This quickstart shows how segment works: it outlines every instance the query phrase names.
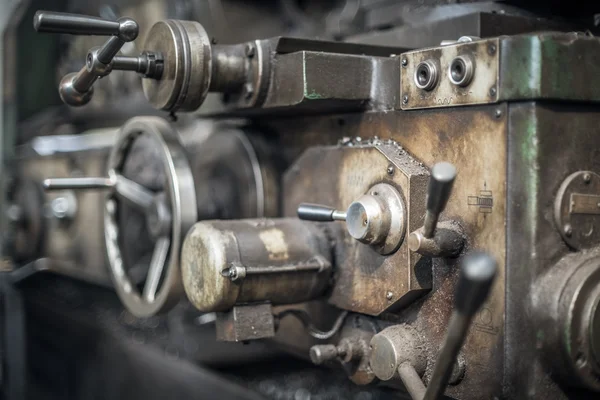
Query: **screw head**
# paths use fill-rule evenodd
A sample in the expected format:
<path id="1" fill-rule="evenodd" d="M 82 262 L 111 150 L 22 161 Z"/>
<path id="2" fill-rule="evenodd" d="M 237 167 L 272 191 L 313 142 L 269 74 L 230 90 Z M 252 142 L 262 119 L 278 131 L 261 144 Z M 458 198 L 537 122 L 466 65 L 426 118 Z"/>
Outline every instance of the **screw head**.
<path id="1" fill-rule="evenodd" d="M 387 168 L 387 174 L 389 175 L 393 175 L 395 171 L 395 169 L 393 165 L 389 165 Z"/>
<path id="2" fill-rule="evenodd" d="M 408 61 L 407 58 L 402 58 L 401 63 L 402 66 L 405 67 L 408 65 Z"/>
<path id="3" fill-rule="evenodd" d="M 572 226 L 570 224 L 566 224 L 563 229 L 564 233 L 567 237 L 571 237 L 573 233 Z"/>
<path id="4" fill-rule="evenodd" d="M 584 182 L 587 184 L 591 182 L 591 174 L 589 173 L 584 173 L 583 178 Z"/>
<path id="5" fill-rule="evenodd" d="M 490 44 L 488 47 L 488 54 L 492 55 L 496 52 L 497 48 L 495 44 Z"/>
<path id="6" fill-rule="evenodd" d="M 495 112 L 495 116 L 496 118 L 500 118 L 502 115 L 502 110 L 500 109 L 496 109 Z"/>
<path id="7" fill-rule="evenodd" d="M 249 43 L 245 45 L 245 52 L 246 56 L 250 58 L 254 57 L 255 53 L 255 48 L 253 44 Z"/>
<path id="8" fill-rule="evenodd" d="M 247 100 L 250 100 L 254 93 L 254 89 L 252 84 L 250 83 L 246 83 L 244 86 L 244 95 Z"/>
<path id="9" fill-rule="evenodd" d="M 494 96 L 496 95 L 497 91 L 496 87 L 491 87 L 489 91 L 489 95 L 493 97 Z"/>
<path id="10" fill-rule="evenodd" d="M 393 296 L 393 292 L 389 291 L 386 294 L 386 299 L 388 300 L 392 300 Z"/>
<path id="11" fill-rule="evenodd" d="M 408 102 L 408 95 L 404 95 L 402 100 L 403 104 L 407 104 Z"/>

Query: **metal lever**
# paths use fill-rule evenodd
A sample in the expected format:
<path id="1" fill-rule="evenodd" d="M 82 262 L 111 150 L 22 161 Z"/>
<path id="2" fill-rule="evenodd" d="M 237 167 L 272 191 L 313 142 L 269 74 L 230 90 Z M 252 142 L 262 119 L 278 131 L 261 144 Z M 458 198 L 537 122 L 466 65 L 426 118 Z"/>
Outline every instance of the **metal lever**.
<path id="1" fill-rule="evenodd" d="M 451 193 L 453 184 L 456 177 L 456 168 L 451 164 L 447 162 L 442 162 L 434 165 L 432 169 L 428 187 L 427 202 L 427 209 L 425 218 L 423 234 L 425 238 L 432 238 L 435 232 L 439 216 L 446 206 Z"/>
<path id="2" fill-rule="evenodd" d="M 327 221 L 346 221 L 346 217 L 347 213 L 343 211 L 336 210 L 331 207 L 322 205 L 307 203 L 301 203 L 298 208 L 297 211 L 298 218 L 303 220 L 318 221 L 326 222 Z"/>
<path id="3" fill-rule="evenodd" d="M 454 310 L 451 317 L 445 341 L 440 352 L 423 400 L 432 400 L 440 398 L 450 378 L 455 361 L 464 342 L 473 316 L 482 305 L 487 297 L 496 274 L 497 264 L 493 258 L 485 253 L 472 253 L 464 258 L 454 300 Z"/>
<path id="4" fill-rule="evenodd" d="M 438 225 L 439 216 L 446 206 L 450 196 L 456 175 L 456 168 L 451 164 L 447 162 L 442 162 L 434 165 L 432 169 L 428 187 L 427 200 L 427 208 L 423 227 L 410 233 L 408 240 L 409 249 L 422 255 L 430 257 L 454 257 L 459 255 L 463 247 L 465 239 L 463 230 L 457 222 L 453 221 L 444 221 Z"/>
<path id="5" fill-rule="evenodd" d="M 42 184 L 43 188 L 48 191 L 57 190 L 76 190 L 99 189 L 105 189 L 114 187 L 116 183 L 115 179 L 100 177 L 83 177 L 79 178 L 53 178 L 45 179 Z"/>
<path id="6" fill-rule="evenodd" d="M 34 17 L 34 28 L 38 32 L 63 33 L 67 34 L 113 36 L 101 47 L 92 49 L 88 52 L 85 66 L 78 72 L 65 75 L 59 86 L 59 94 L 64 102 L 72 106 L 81 106 L 86 104 L 91 100 L 93 93 L 93 86 L 97 79 L 108 75 L 113 70 L 132 70 L 143 74 L 147 78 L 160 79 L 163 71 L 163 60 L 162 55 L 150 52 L 145 52 L 138 57 L 115 57 L 125 43 L 136 39 L 139 32 L 139 26 L 133 19 L 124 17 L 116 21 L 105 20 L 100 18 L 81 15 L 43 11 L 38 11 Z"/>

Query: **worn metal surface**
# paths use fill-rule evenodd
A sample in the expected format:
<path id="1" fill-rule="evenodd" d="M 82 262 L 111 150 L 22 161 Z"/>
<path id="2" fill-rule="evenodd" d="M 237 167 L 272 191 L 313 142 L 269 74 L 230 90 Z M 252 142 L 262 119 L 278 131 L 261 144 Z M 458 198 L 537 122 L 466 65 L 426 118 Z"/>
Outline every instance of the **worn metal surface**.
<path id="1" fill-rule="evenodd" d="M 569 254 L 554 265 L 535 283 L 531 296 L 532 308 L 536 316 L 536 334 L 541 357 L 546 366 L 567 385 L 587 388 L 600 392 L 600 356 L 597 352 L 600 337 L 595 329 L 598 317 L 596 311 L 600 296 L 600 252 L 597 248 L 584 252 Z"/>
<path id="2" fill-rule="evenodd" d="M 274 337 L 275 333 L 275 325 L 271 303 L 264 304 L 252 304 L 236 305 L 229 311 L 217 313 L 215 324 L 216 328 L 216 338 L 221 341 L 236 342 Z"/>
<path id="3" fill-rule="evenodd" d="M 287 196 L 286 201 L 291 206 L 294 202 L 311 201 L 318 197 L 321 203 L 329 204 L 343 209 L 366 193 L 371 193 L 371 188 L 378 184 L 385 183 L 396 189 L 404 199 L 406 231 L 411 231 L 422 225 L 425 205 L 425 190 L 428 174 L 424 168 L 401 148 L 392 144 L 379 143 L 353 146 L 317 147 L 307 150 L 294 164 L 284 178 Z M 431 288 L 431 266 L 417 254 L 410 252 L 406 243 L 401 241 L 399 249 L 388 257 L 383 257 L 377 249 L 358 241 L 346 232 L 343 239 L 336 244 L 338 271 L 335 276 L 336 283 L 329 298 L 330 303 L 341 308 L 372 315 L 378 315 L 391 307 L 405 306 Z M 390 164 L 394 166 L 396 173 L 388 174 Z M 330 180 L 326 185 L 321 179 Z M 326 176 L 321 171 L 330 171 Z"/>
<path id="4" fill-rule="evenodd" d="M 596 67 L 600 64 L 600 38 L 578 32 L 566 33 L 549 32 L 527 35 L 521 35 L 502 38 L 500 45 L 500 74 L 501 80 L 498 89 L 498 100 L 528 100 L 539 99 L 569 101 L 579 101 L 596 102 L 600 100 L 600 75 Z"/>
<path id="5" fill-rule="evenodd" d="M 516 398 L 594 398 L 598 395 L 554 383 L 548 374 L 549 370 L 540 360 L 543 350 L 537 348 L 544 341 L 545 331 L 537 329 L 536 323 L 539 312 L 532 307 L 531 293 L 538 277 L 554 268 L 555 264 L 571 251 L 555 227 L 553 217 L 553 203 L 562 182 L 571 174 L 578 171 L 597 171 L 600 166 L 600 156 L 597 147 L 600 110 L 593 105 L 557 104 L 542 104 L 527 102 L 510 105 L 510 124 L 508 177 L 507 242 L 506 307 L 505 336 L 505 396 Z M 552 357 L 555 350 L 546 354 Z"/>
<path id="6" fill-rule="evenodd" d="M 332 252 L 328 238 L 321 229 L 312 223 L 290 218 L 282 219 L 252 219 L 225 221 L 206 221 L 195 224 L 186 237 L 182 250 L 182 278 L 188 299 L 200 310 L 208 312 L 217 311 L 229 311 L 235 304 L 268 301 L 274 304 L 292 304 L 316 298 L 322 295 L 329 282 L 331 271 Z M 228 272 L 231 266 L 239 264 L 247 268 L 258 267 L 268 267 L 275 270 L 279 267 L 283 267 L 284 271 L 247 275 L 244 279 L 232 281 Z M 292 265 L 303 265 L 314 259 L 324 259 L 321 270 L 306 270 L 299 268 L 291 273 L 288 267 Z"/>
<path id="7" fill-rule="evenodd" d="M 457 167 L 458 173 L 449 202 L 439 221 L 454 219 L 460 222 L 468 239 L 467 248 L 485 249 L 499 261 L 499 271 L 489 299 L 475 318 L 464 348 L 466 371 L 472 369 L 478 373 L 466 373 L 460 385 L 448 387 L 447 394 L 457 398 L 477 398 L 498 395 L 502 392 L 502 377 L 497 371 L 502 370 L 503 355 L 505 240 L 505 186 L 507 126 L 506 105 L 402 112 L 337 115 L 307 120 L 299 119 L 269 122 L 272 129 L 286 134 L 279 137 L 288 150 L 285 154 L 291 159 L 297 158 L 308 145 L 332 144 L 344 136 L 369 138 L 376 135 L 384 142 L 392 137 L 409 153 L 429 167 L 440 161 L 449 161 Z M 293 165 L 286 175 L 284 183 L 284 214 L 295 215 L 297 204 L 306 201 L 334 206 L 339 209 L 353 199 L 354 193 L 369 188 L 351 181 L 341 187 L 337 176 L 341 175 L 332 165 L 335 152 L 329 152 L 327 157 L 316 157 L 305 165 L 304 170 Z M 435 350 L 441 343 L 450 313 L 457 268 L 454 260 L 434 261 L 433 288 L 430 294 L 401 312 L 386 313 L 382 316 L 399 321 L 411 321 Z M 355 279 L 344 291 L 338 286 L 340 302 L 345 300 L 351 306 L 350 296 L 354 293 L 363 293 L 357 301 L 386 300 L 387 292 L 394 292 L 392 285 L 398 285 L 397 281 L 388 280 L 369 290 L 368 273 L 364 279 Z M 282 326 L 275 339 L 288 343 L 291 350 L 306 342 L 295 326 Z M 378 264 L 370 260 L 364 263 L 341 264 L 335 277 L 350 276 L 365 266 Z M 338 258 L 352 256 L 353 246 L 365 246 L 345 239 L 340 241 Z M 351 158 L 361 177 L 366 179 L 370 169 L 363 159 Z M 473 203 L 472 198 L 486 197 L 485 207 Z M 377 173 L 386 174 L 388 164 L 380 163 Z M 319 307 L 311 303 L 310 308 L 315 315 L 319 315 Z M 435 353 L 428 353 L 428 363 L 435 363 Z M 423 197 L 419 216 L 423 217 L 425 205 Z M 314 164 L 315 173 L 305 174 Z M 425 378 L 432 372 L 428 367 Z"/>
<path id="8" fill-rule="evenodd" d="M 557 229 L 567 244 L 573 248 L 580 250 L 596 246 L 600 238 L 599 216 L 600 210 L 600 175 L 590 171 L 578 171 L 567 177 L 562 183 L 556 195 L 554 203 L 554 218 Z"/>
<path id="9" fill-rule="evenodd" d="M 406 110 L 411 109 L 454 106 L 495 102 L 498 98 L 499 62 L 499 38 L 456 44 L 438 48 L 421 50 L 402 54 L 395 59 L 401 63 L 400 76 L 401 81 L 400 86 L 399 108 Z M 433 59 L 438 66 L 438 83 L 431 90 L 419 89 L 415 83 L 415 77 L 419 63 Z M 469 57 L 473 65 L 473 77 L 468 85 L 462 86 L 452 83 L 449 75 L 452 62 L 458 57 Z"/>

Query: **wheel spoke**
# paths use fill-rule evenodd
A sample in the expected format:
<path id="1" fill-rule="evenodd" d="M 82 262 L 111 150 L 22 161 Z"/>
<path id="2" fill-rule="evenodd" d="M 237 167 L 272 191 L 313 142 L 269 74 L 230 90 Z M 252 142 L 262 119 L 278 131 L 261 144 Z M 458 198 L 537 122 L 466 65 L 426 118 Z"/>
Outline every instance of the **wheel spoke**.
<path id="1" fill-rule="evenodd" d="M 146 301 L 150 302 L 154 301 L 159 283 L 165 264 L 170 244 L 170 239 L 167 237 L 160 237 L 156 242 L 155 247 L 150 264 L 143 292 L 143 297 Z"/>
<path id="2" fill-rule="evenodd" d="M 151 205 L 154 196 L 151 191 L 139 184 L 131 180 L 126 178 L 121 175 L 117 175 L 115 190 L 119 196 L 133 205 L 145 209 Z"/>

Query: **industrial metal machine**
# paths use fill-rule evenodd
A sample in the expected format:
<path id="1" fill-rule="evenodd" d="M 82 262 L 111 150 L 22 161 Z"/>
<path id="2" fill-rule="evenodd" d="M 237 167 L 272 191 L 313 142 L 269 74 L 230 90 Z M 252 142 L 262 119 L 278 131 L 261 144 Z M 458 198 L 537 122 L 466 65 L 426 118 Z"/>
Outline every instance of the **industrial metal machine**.
<path id="1" fill-rule="evenodd" d="M 329 40 L 281 36 L 221 44 L 194 18 L 163 18 L 144 28 L 140 42 L 141 24 L 124 14 L 111 18 L 37 10 L 32 26 L 42 38 L 56 34 L 104 36 L 104 43 L 81 55 L 80 70 L 63 75 L 57 88 L 62 102 L 81 111 L 94 106 L 96 87 L 115 76 L 137 76 L 129 90 L 143 94 L 130 101 L 145 111 L 131 113 L 120 126 L 96 123 L 97 130 L 77 134 L 39 136 L 22 142 L 12 159 L 4 210 L 4 293 L 37 299 L 26 307 L 33 320 L 53 311 L 41 293 L 53 285 L 72 285 L 94 304 L 114 290 L 129 325 L 139 329 L 186 314 L 215 330 L 194 352 L 210 354 L 212 343 L 233 350 L 236 365 L 254 344 L 266 345 L 255 353 L 282 352 L 312 362 L 322 376 L 343 372 L 351 389 L 337 388 L 336 398 L 388 398 L 437 399 L 443 396 L 459 399 L 593 399 L 600 395 L 600 92 L 600 43 L 583 18 L 549 18 L 523 6 L 478 2 L 409 10 L 388 2 L 347 2 L 337 15 L 337 30 L 304 27 L 304 36 L 319 34 Z M 290 393 L 261 383 L 255 392 L 185 392 L 195 398 L 330 398 L 303 388 Z M 413 16 L 413 24 L 397 23 L 375 32 L 372 25 L 394 13 Z M 179 344 L 199 339 L 198 332 L 184 328 L 165 334 Z M 9 349 L 5 366 L 9 377 L 25 368 Z M 143 362 L 162 366 L 180 378 L 168 354 Z M 22 395 L 23 379 L 5 381 L 15 399 Z M 345 13 L 353 4 L 358 8 L 350 20 Z M 157 340 L 143 332 L 145 345 Z M 36 280 L 41 270 L 50 280 Z M 116 112 L 97 108 L 96 115 Z M 6 326 L 22 323 L 19 315 Z M 77 309 L 94 312 L 94 305 Z"/>

